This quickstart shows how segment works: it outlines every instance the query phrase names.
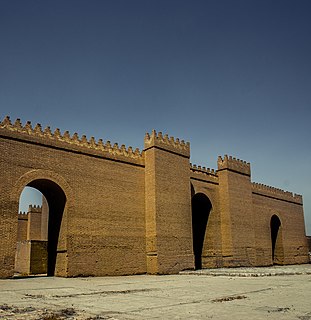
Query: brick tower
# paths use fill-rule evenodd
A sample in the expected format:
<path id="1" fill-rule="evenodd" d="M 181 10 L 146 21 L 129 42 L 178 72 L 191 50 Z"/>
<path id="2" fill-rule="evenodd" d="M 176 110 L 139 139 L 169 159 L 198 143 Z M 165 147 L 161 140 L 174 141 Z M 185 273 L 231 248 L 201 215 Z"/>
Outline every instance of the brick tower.
<path id="1" fill-rule="evenodd" d="M 223 159 L 219 156 L 218 161 L 219 191 L 221 224 L 222 245 L 224 266 L 250 266 L 256 264 L 254 224 L 252 206 L 252 187 L 250 177 L 251 175 L 250 164 L 244 161 L 230 157 L 225 155 Z"/>
<path id="2" fill-rule="evenodd" d="M 170 138 L 167 135 L 163 136 L 161 132 L 157 134 L 154 130 L 150 135 L 146 134 L 144 147 L 145 155 L 145 195 L 146 217 L 146 241 L 147 263 L 147 272 L 151 274 L 161 274 L 174 273 L 194 266 L 192 243 L 191 214 L 190 173 L 189 167 L 190 145 L 178 139 Z"/>

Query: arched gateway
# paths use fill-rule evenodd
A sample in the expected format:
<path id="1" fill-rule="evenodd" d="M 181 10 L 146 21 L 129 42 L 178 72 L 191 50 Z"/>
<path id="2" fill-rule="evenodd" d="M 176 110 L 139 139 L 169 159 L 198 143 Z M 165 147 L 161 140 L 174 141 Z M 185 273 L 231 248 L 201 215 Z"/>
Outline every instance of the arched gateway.
<path id="1" fill-rule="evenodd" d="M 46 272 L 48 276 L 61 275 L 65 276 L 67 271 L 67 224 L 68 214 L 73 214 L 73 205 L 74 201 L 73 197 L 73 193 L 70 187 L 64 178 L 58 174 L 48 170 L 38 169 L 27 172 L 16 181 L 11 193 L 11 199 L 14 204 L 18 203 L 22 191 L 26 186 L 31 187 L 40 191 L 47 201 L 48 211 L 47 246 L 47 268 Z M 19 256 L 19 259 L 28 260 L 27 263 L 30 265 L 39 258 L 36 255 L 36 250 L 33 250 L 31 241 L 23 244 L 29 246 L 28 250 L 30 253 L 29 257 Z M 42 226 L 35 226 L 38 228 Z"/>
<path id="2" fill-rule="evenodd" d="M 29 121 L 24 126 L 18 118 L 13 124 L 7 116 L 0 124 L 0 278 L 13 277 L 14 270 L 17 235 L 19 199 L 22 191 L 28 185 L 42 192 L 47 200 L 49 209 L 48 240 L 48 274 L 63 276 L 90 276 L 177 273 L 182 270 L 200 268 L 202 252 L 204 266 L 271 265 L 271 251 L 275 260 L 278 255 L 278 236 L 283 229 L 283 256 L 277 263 L 308 263 L 307 241 L 305 236 L 302 197 L 282 190 L 251 182 L 250 164 L 238 159 L 226 156 L 218 158 L 216 170 L 190 164 L 190 143 L 153 131 L 145 136 L 143 151 L 102 141 L 57 130 L 52 132 L 49 126 L 44 129 L 38 124 L 33 127 Z M 273 242 L 267 227 L 271 212 L 281 212 L 278 217 L 283 224 L 277 229 L 274 219 L 272 225 Z M 210 217 L 211 202 L 204 194 L 211 195 L 213 209 Z M 198 194 L 192 198 L 191 183 Z M 275 249 L 270 251 L 271 242 Z"/>

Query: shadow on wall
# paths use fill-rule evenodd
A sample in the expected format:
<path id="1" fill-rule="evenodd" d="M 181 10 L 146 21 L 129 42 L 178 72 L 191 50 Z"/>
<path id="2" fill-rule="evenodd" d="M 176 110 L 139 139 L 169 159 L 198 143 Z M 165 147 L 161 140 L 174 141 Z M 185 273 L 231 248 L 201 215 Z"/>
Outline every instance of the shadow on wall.
<path id="1" fill-rule="evenodd" d="M 284 264 L 284 250 L 283 246 L 282 229 L 281 221 L 277 215 L 273 215 L 271 218 L 270 223 L 271 237 L 272 257 L 272 263 L 275 264 Z"/>
<path id="2" fill-rule="evenodd" d="M 211 202 L 205 194 L 201 193 L 196 193 L 192 198 L 192 220 L 193 242 L 193 248 L 195 259 L 195 269 L 202 269 L 202 253 L 205 235 L 208 222 L 209 215 L 212 208 Z"/>

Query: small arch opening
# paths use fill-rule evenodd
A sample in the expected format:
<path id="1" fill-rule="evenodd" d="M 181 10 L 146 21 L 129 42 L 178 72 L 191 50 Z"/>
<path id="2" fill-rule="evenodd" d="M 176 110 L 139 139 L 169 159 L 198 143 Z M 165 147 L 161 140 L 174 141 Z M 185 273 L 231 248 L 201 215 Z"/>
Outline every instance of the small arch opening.
<path id="1" fill-rule="evenodd" d="M 208 220 L 212 207 L 211 201 L 205 194 L 201 193 L 196 193 L 192 198 L 192 220 L 193 242 L 193 249 L 195 261 L 195 269 L 202 269 L 202 253 L 204 242 L 206 230 L 207 228 Z"/>
<path id="2" fill-rule="evenodd" d="M 280 231 L 281 226 L 281 222 L 277 215 L 273 215 L 271 218 L 270 223 L 271 239 L 271 243 L 272 263 L 275 264 L 279 264 L 280 262 L 280 256 L 282 248 L 281 229 Z"/>

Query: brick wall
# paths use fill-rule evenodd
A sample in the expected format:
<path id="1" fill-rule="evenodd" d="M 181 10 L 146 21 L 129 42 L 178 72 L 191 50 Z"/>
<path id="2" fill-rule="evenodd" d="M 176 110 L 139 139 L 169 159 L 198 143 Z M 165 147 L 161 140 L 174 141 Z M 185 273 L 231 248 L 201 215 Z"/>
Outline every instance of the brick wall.
<path id="1" fill-rule="evenodd" d="M 17 237 L 17 241 L 20 241 L 27 240 L 28 220 L 28 213 L 24 213 L 20 212 L 18 215 L 18 224 Z"/>
<path id="2" fill-rule="evenodd" d="M 6 192 L 1 193 L 0 197 L 1 213 L 0 228 L 3 240 L 0 249 L 0 255 L 3 266 L 1 270 L 1 277 L 12 273 L 16 243 L 18 202 L 21 191 L 27 184 L 36 187 L 45 195 L 49 194 L 46 198 L 51 198 L 50 182 L 57 184 L 64 192 L 66 196 L 66 205 L 62 219 L 57 250 L 56 274 L 68 276 L 85 275 L 106 275 L 146 273 L 145 240 L 145 219 L 144 168 L 140 155 L 137 161 L 129 156 L 119 156 L 109 153 L 110 158 L 94 154 L 89 154 L 87 147 L 85 153 L 79 152 L 72 152 L 58 148 L 60 144 L 57 141 L 53 147 L 30 141 L 20 141 L 16 139 L 20 134 L 8 132 L 8 137 L 0 139 L 0 149 L 4 151 L 0 153 L 1 162 L 6 167 L 1 172 L 1 186 L 5 186 Z M 14 163 L 7 159 L 14 159 Z"/>
<path id="3" fill-rule="evenodd" d="M 42 206 L 49 210 L 48 227 L 46 218 L 37 223 L 45 235 L 40 234 L 40 240 L 48 233 L 48 273 L 62 276 L 99 275 L 117 275 L 149 273 L 176 273 L 181 270 L 194 267 L 191 208 L 191 198 L 198 193 L 202 193 L 210 200 L 212 207 L 207 223 L 202 252 L 202 267 L 260 265 L 272 265 L 270 220 L 276 214 L 281 222 L 280 235 L 276 250 L 280 263 L 303 263 L 307 261 L 307 245 L 304 226 L 302 197 L 281 190 L 251 183 L 249 163 L 230 157 L 219 158 L 217 171 L 189 165 L 190 148 L 189 144 L 156 132 L 146 135 L 144 152 L 98 140 L 61 133 L 57 129 L 53 134 L 49 128 L 43 130 L 38 124 L 34 129 L 29 122 L 22 126 L 18 120 L 14 125 L 6 118 L 0 125 L 0 189 L 0 277 L 9 277 L 13 275 L 17 239 L 24 239 L 25 233 L 22 220 L 18 225 L 19 196 L 26 185 L 40 190 L 46 199 Z"/>

